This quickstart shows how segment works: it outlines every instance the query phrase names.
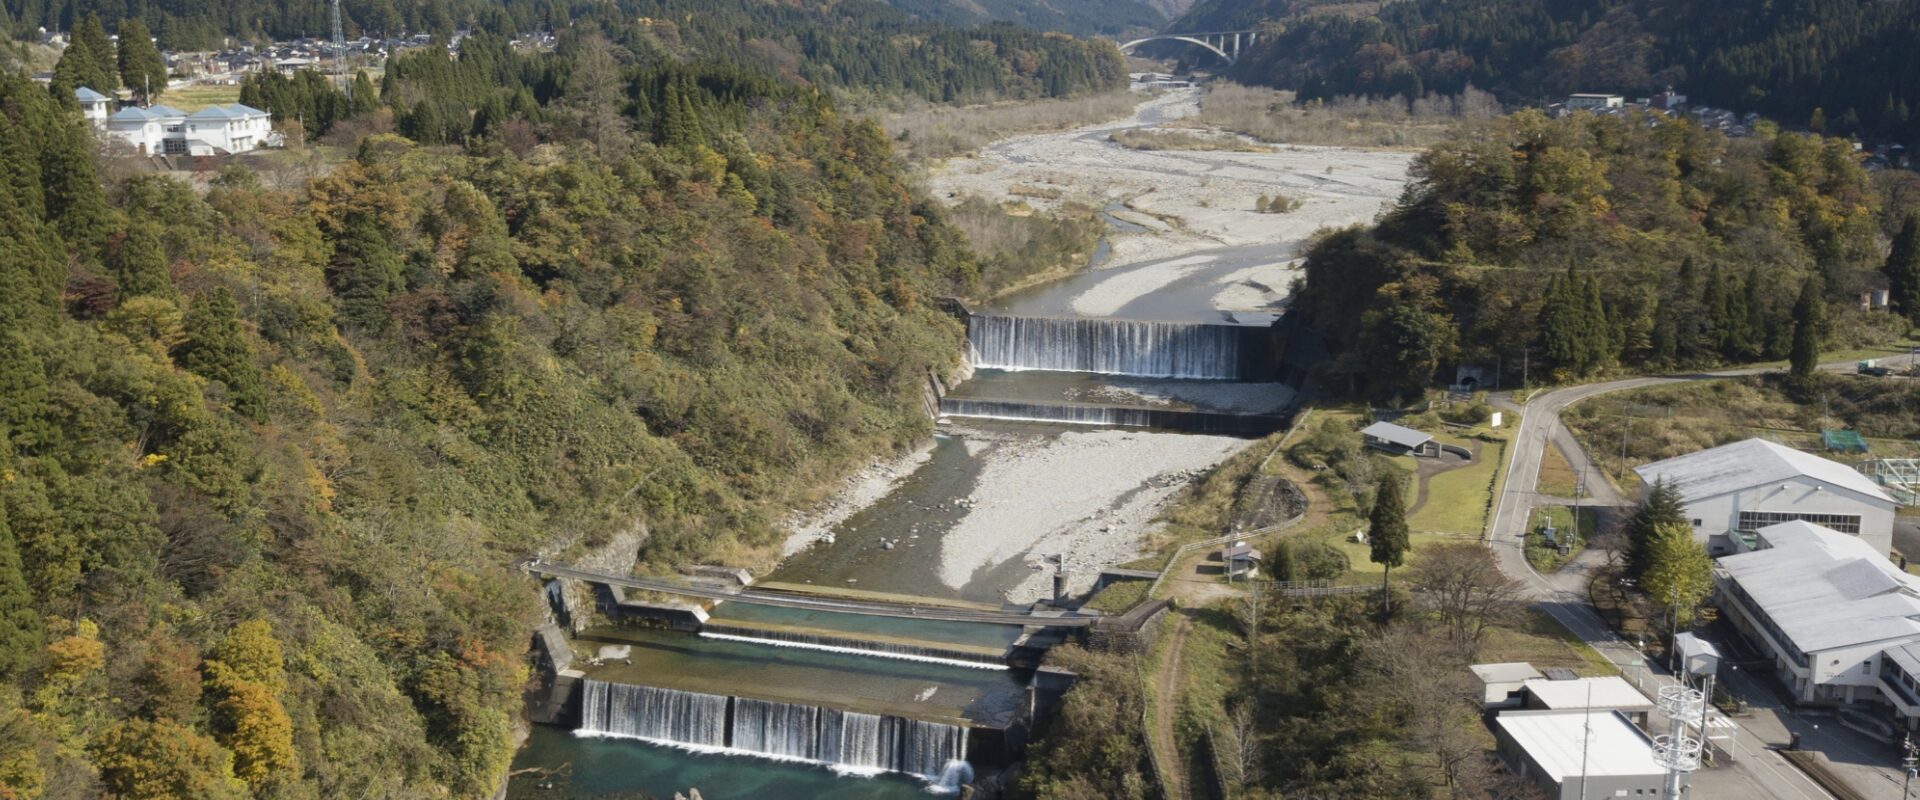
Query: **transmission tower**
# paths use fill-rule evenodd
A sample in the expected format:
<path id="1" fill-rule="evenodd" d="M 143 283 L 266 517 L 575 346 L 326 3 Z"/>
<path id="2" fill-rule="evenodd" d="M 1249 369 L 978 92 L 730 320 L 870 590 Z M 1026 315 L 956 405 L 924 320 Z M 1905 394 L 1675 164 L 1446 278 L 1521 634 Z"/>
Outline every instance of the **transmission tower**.
<path id="1" fill-rule="evenodd" d="M 348 100 L 351 101 L 352 85 L 346 74 L 345 66 L 346 54 L 346 46 L 341 8 L 341 0 L 331 0 L 331 28 L 336 74 L 339 79 Z"/>
<path id="2" fill-rule="evenodd" d="M 1696 720 L 1704 720 L 1705 694 L 1682 683 L 1663 687 L 1659 690 L 1657 704 L 1668 720 L 1668 733 L 1654 736 L 1653 753 L 1655 761 L 1668 771 L 1663 792 L 1663 800 L 1680 800 L 1687 775 L 1698 768 L 1702 759 L 1703 737 L 1689 734 L 1689 724 Z"/>

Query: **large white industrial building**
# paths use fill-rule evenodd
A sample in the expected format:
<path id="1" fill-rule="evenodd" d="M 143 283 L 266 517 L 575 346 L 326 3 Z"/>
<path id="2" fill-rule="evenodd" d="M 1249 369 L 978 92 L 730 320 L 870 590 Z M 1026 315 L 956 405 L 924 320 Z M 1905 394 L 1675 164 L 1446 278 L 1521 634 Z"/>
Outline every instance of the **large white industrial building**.
<path id="1" fill-rule="evenodd" d="M 1753 549 L 1754 535 L 1760 529 L 1783 522 L 1805 521 L 1857 537 L 1885 560 L 1892 547 L 1892 528 L 1897 504 L 1876 482 L 1843 464 L 1760 439 L 1751 439 L 1641 466 L 1635 470 L 1649 489 L 1657 482 L 1666 482 L 1676 487 L 1697 535 L 1715 556 Z"/>
<path id="2" fill-rule="evenodd" d="M 1920 577 L 1908 575 L 1860 538 L 1797 520 L 1767 527 L 1755 533 L 1752 549 L 1717 560 L 1714 579 L 1726 618 L 1772 660 L 1778 677 L 1800 702 L 1854 704 L 1868 709 L 1882 703 L 1891 713 L 1877 718 L 1911 730 L 1920 722 L 1920 630 Z"/>

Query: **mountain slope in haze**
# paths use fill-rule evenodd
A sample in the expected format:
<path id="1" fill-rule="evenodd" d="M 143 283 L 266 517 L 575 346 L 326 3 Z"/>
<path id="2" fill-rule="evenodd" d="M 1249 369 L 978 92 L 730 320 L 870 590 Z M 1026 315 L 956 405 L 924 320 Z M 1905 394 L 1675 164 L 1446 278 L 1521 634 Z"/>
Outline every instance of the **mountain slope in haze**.
<path id="1" fill-rule="evenodd" d="M 1920 38 L 1920 0 L 1806 0 L 1789 4 L 1754 0 L 1404 0 L 1360 16 L 1327 13 L 1303 16 L 1297 4 L 1265 0 L 1215 0 L 1197 6 L 1170 27 L 1191 30 L 1283 19 L 1276 33 L 1242 58 L 1231 74 L 1240 80 L 1299 90 L 1303 98 L 1345 95 L 1416 95 L 1429 91 L 1454 93 L 1470 83 L 1516 101 L 1532 101 L 1574 91 L 1606 91 L 1644 95 L 1671 85 L 1700 103 L 1761 112 L 1792 124 L 1813 123 L 1831 133 L 1852 133 L 1904 142 L 1920 138 L 1910 87 L 1920 84 L 1920 51 L 1910 45 Z"/>
<path id="2" fill-rule="evenodd" d="M 961 26 L 971 26 L 995 22 L 1009 22 L 1037 30 L 1062 32 L 1078 36 L 1100 35 L 1117 36 L 1148 32 L 1158 29 L 1178 7 L 1183 9 L 1182 0 L 1154 0 L 1161 6 L 1142 0 L 890 0 L 890 4 L 904 13 L 926 20 Z"/>

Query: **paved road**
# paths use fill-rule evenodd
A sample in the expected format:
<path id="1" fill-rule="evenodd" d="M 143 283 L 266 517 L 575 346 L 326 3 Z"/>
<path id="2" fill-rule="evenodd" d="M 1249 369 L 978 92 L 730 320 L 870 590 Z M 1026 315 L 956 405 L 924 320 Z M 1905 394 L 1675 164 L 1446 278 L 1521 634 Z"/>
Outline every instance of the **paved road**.
<path id="1" fill-rule="evenodd" d="M 1552 575 L 1540 575 L 1524 558 L 1524 541 L 1532 509 L 1550 500 L 1537 492 L 1537 477 L 1547 445 L 1557 442 L 1577 475 L 1591 467 L 1588 455 L 1561 422 L 1561 413 L 1572 404 L 1601 394 L 1685 381 L 1759 374 L 1771 369 L 1742 369 L 1692 375 L 1634 378 L 1562 388 L 1538 394 L 1522 406 L 1504 487 L 1496 505 L 1488 542 L 1503 572 L 1522 583 L 1524 593 L 1535 604 L 1613 664 L 1651 696 L 1675 680 L 1664 672 L 1651 669 L 1636 646 L 1619 638 L 1593 610 L 1586 587 L 1594 572 L 1603 565 L 1603 556 L 1592 550 Z M 1695 797 L 1776 798 L 1780 800 L 1824 799 L 1832 797 L 1768 747 L 1786 743 L 1788 726 L 1775 716 L 1771 720 L 1737 721 L 1733 739 L 1737 759 L 1732 768 L 1702 771 L 1694 776 Z M 1594 469 L 1587 489 L 1595 504 L 1619 506 L 1628 504 Z M 1821 365 L 1827 371 L 1852 370 L 1854 361 Z"/>

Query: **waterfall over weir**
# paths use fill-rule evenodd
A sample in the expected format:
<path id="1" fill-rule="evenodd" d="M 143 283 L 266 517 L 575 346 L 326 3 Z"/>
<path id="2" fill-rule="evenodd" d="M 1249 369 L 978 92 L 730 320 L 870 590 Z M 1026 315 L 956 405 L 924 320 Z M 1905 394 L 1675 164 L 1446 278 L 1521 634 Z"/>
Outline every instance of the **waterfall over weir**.
<path id="1" fill-rule="evenodd" d="M 967 755 L 967 729 L 960 726 L 813 706 L 706 694 L 588 679 L 583 683 L 581 733 L 628 737 L 702 750 L 738 753 L 821 764 L 851 772 L 900 772 L 937 781 Z"/>
<path id="2" fill-rule="evenodd" d="M 1050 318 L 973 315 L 967 320 L 970 355 L 975 368 L 1084 372 L 1145 377 L 1247 381 L 1268 380 L 1274 372 L 1269 328 L 1254 326 L 1068 318 Z"/>

